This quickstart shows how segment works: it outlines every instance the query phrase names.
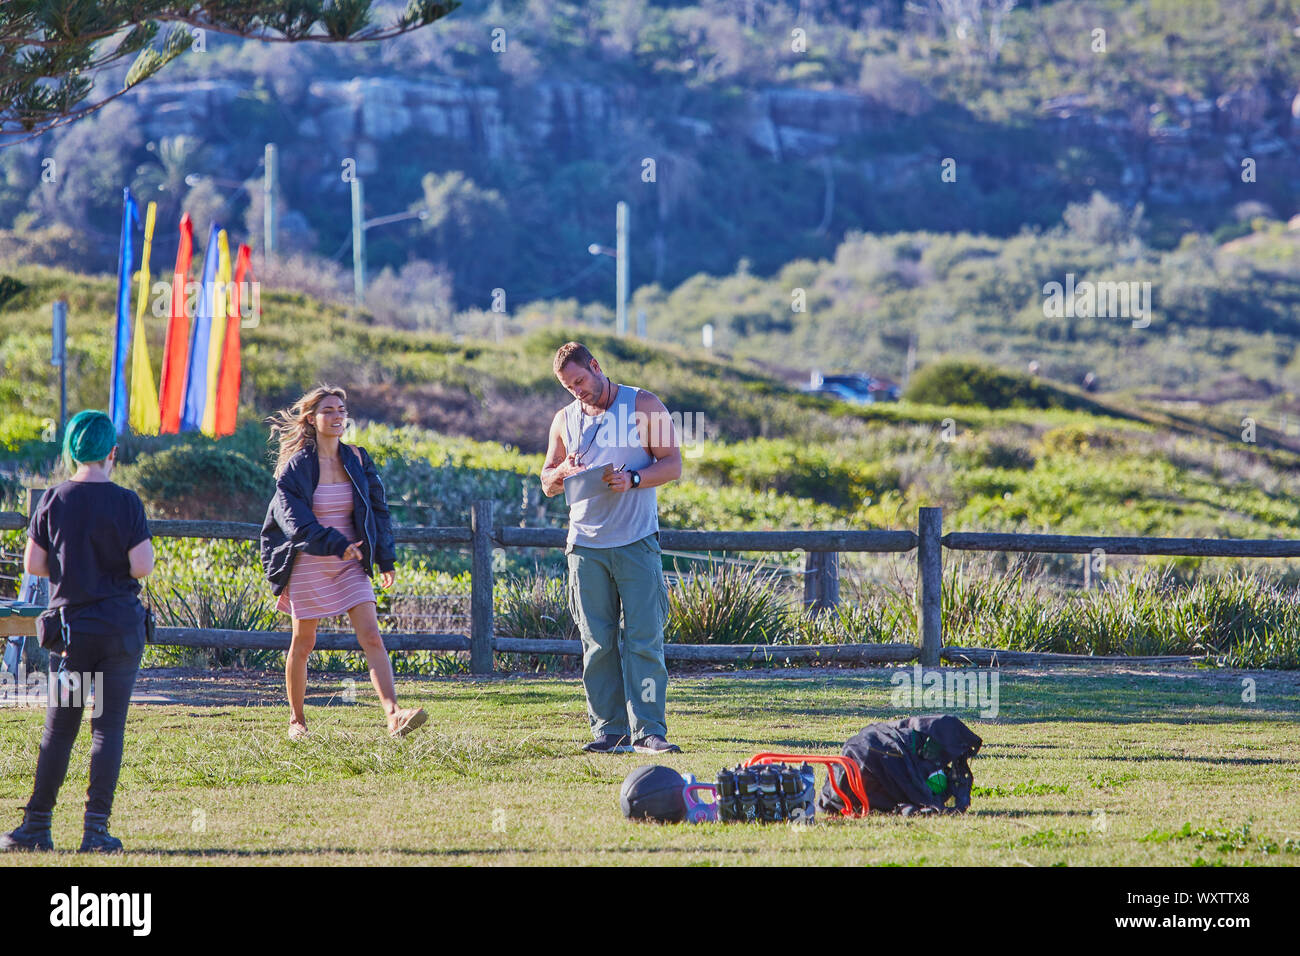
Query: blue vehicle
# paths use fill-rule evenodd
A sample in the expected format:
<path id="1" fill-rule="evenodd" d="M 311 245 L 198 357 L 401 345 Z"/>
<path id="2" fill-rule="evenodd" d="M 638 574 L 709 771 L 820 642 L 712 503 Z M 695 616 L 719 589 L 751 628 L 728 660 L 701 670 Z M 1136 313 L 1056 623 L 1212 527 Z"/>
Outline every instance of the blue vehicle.
<path id="1" fill-rule="evenodd" d="M 805 391 L 830 397 L 856 404 L 869 404 L 897 401 L 901 398 L 901 389 L 894 383 L 861 373 L 820 376 L 814 374 L 812 381 Z"/>

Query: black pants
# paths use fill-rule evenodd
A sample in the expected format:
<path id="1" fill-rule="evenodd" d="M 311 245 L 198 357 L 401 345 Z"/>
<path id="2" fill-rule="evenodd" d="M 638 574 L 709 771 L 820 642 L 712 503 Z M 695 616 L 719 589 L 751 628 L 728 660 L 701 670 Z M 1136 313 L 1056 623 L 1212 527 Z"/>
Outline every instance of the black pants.
<path id="1" fill-rule="evenodd" d="M 86 812 L 109 815 L 121 767 L 125 723 L 131 694 L 139 668 L 142 652 L 122 653 L 117 647 L 108 652 L 96 644 L 119 644 L 115 639 L 98 642 L 90 636 L 74 642 L 67 659 L 67 671 L 95 675 L 96 709 L 103 709 L 98 717 L 92 716 L 92 743 Z M 61 701 L 56 675 L 61 659 L 59 654 L 50 654 L 51 697 L 47 710 L 32 797 L 27 806 L 29 810 L 47 812 L 53 810 L 59 790 L 65 778 L 73 746 L 81 725 L 88 688 L 84 688 L 79 699 L 74 694 L 68 702 Z"/>

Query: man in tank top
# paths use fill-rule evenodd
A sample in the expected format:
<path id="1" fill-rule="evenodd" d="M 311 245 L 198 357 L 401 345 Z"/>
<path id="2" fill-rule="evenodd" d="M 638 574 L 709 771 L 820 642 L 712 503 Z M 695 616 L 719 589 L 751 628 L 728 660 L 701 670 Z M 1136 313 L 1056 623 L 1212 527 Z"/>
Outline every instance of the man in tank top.
<path id="1" fill-rule="evenodd" d="M 540 476 L 545 494 L 552 497 L 565 491 L 565 479 L 594 468 L 599 479 L 571 496 L 568 539 L 569 601 L 583 644 L 583 679 L 593 739 L 583 750 L 601 753 L 637 752 L 654 754 L 680 751 L 666 740 L 665 705 L 667 674 L 662 646 L 669 605 L 659 542 L 656 487 L 681 477 L 682 459 L 675 429 L 665 405 L 651 392 L 611 381 L 585 346 L 571 341 L 558 349 L 552 367 L 558 379 L 575 400 L 556 414 L 550 428 L 548 453 Z"/>

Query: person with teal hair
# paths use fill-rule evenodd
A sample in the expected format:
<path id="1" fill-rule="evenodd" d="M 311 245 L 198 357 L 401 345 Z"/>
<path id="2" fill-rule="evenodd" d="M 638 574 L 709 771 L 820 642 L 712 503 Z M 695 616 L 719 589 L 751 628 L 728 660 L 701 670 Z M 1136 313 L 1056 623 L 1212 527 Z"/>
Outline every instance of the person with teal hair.
<path id="1" fill-rule="evenodd" d="M 145 642 L 145 610 L 139 599 L 140 581 L 153 571 L 154 555 L 143 506 L 137 494 L 110 481 L 117 454 L 116 431 L 108 414 L 91 410 L 77 413 L 67 425 L 62 454 L 71 478 L 46 491 L 31 515 L 24 559 L 25 572 L 50 579 L 50 610 L 57 610 L 61 647 L 53 647 L 49 660 L 50 692 L 32 793 L 19 828 L 0 836 L 0 851 L 54 849 L 51 830 L 54 807 L 82 721 L 87 679 L 95 684 L 89 781 L 81 852 L 118 852 L 123 843 L 108 833 L 108 822 L 121 765 L 127 711 Z M 62 692 L 80 684 L 80 693 Z"/>
<path id="2" fill-rule="evenodd" d="M 112 421 L 105 412 L 93 410 L 86 410 L 76 414 L 66 426 L 62 452 L 63 461 L 68 472 L 75 475 L 80 463 L 104 465 L 115 459 L 116 443 L 116 432 Z"/>

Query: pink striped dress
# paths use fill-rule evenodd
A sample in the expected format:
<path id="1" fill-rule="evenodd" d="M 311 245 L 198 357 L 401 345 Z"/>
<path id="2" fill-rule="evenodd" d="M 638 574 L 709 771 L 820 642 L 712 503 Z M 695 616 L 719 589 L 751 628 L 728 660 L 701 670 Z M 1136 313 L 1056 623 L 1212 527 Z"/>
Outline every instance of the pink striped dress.
<path id="1" fill-rule="evenodd" d="M 358 560 L 339 558 L 331 555 L 320 556 L 299 552 L 295 557 L 288 585 L 280 595 L 276 608 L 298 619 L 318 619 L 339 615 L 362 603 L 377 601 L 372 585 Z M 312 510 L 320 524 L 340 531 L 350 543 L 359 540 L 353 521 L 353 490 L 351 482 L 318 484 L 313 497 Z"/>

